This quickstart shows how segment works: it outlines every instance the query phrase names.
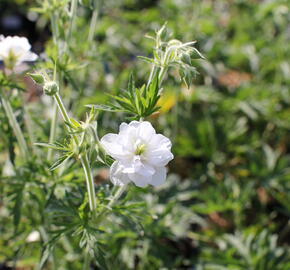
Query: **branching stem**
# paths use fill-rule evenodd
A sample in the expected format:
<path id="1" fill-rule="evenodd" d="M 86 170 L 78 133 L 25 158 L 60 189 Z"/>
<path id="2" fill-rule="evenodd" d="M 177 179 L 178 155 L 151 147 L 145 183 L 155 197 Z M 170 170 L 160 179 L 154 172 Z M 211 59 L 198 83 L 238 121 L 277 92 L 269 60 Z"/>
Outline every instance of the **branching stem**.
<path id="1" fill-rule="evenodd" d="M 81 155 L 80 159 L 85 173 L 87 188 L 89 201 L 90 209 L 93 213 L 96 209 L 96 199 L 94 185 L 94 181 L 90 166 L 90 165 L 86 151 L 85 153 Z M 71 121 L 69 117 L 65 107 L 59 94 L 59 93 L 54 94 L 54 98 L 58 106 L 62 116 L 65 122 L 70 123 L 71 123 Z M 78 137 L 74 134 L 73 133 L 73 138 L 78 147 L 79 146 L 79 142 Z"/>

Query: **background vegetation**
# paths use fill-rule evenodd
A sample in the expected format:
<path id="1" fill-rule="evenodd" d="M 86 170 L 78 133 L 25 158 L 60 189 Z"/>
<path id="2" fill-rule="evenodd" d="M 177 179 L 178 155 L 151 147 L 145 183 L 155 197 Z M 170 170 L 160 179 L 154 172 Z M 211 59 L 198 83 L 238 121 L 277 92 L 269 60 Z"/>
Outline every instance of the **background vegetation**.
<path id="1" fill-rule="evenodd" d="M 150 66 L 136 56 L 151 56 L 153 42 L 144 35 L 154 33 L 165 21 L 174 38 L 184 41 L 197 40 L 197 47 L 206 59 L 196 63 L 199 74 L 189 89 L 184 85 L 180 87 L 179 76 L 172 70 L 164 86 L 160 112 L 149 119 L 153 125 L 172 140 L 175 159 L 170 163 L 167 183 L 159 188 L 137 188 L 132 185 L 120 204 L 116 206 L 108 229 L 105 225 L 97 232 L 78 233 L 78 220 L 85 195 L 85 184 L 80 167 L 73 163 L 64 170 L 48 171 L 53 161 L 41 162 L 47 154 L 45 149 L 35 147 L 31 162 L 19 160 L 17 144 L 2 108 L 0 108 L 0 264 L 0 269 L 34 269 L 39 266 L 45 269 L 82 269 L 86 258 L 84 247 L 97 242 L 99 256 L 91 261 L 91 269 L 229 269 L 290 270 L 290 157 L 289 153 L 290 103 L 290 49 L 290 13 L 288 0 L 222 0 L 218 1 L 164 0 L 80 1 L 77 16 L 69 38 L 63 34 L 68 27 L 68 16 L 65 10 L 68 1 L 44 1 L 21 0 L 9 1 L 1 0 L 1 32 L 6 35 L 25 35 L 29 37 L 35 51 L 40 53 L 45 49 L 47 61 L 38 63 L 37 67 L 51 68 L 53 63 L 48 60 L 59 56 L 51 38 L 50 14 L 56 15 L 59 42 L 68 38 L 70 48 L 59 57 L 58 71 L 62 73 L 62 94 L 70 111 L 77 117 L 84 119 L 87 104 L 105 104 L 108 100 L 107 92 L 116 94 L 127 85 L 129 74 L 133 71 L 139 86 L 149 77 Z M 24 90 L 19 93 L 10 93 L 10 101 L 27 138 L 37 142 L 48 142 L 52 104 L 30 80 L 19 75 L 18 81 Z M 94 172 L 98 201 L 105 200 L 111 189 L 106 169 L 96 162 Z M 100 134 L 116 131 L 125 115 L 100 112 L 97 119 Z M 99 10 L 95 33 L 89 34 L 93 9 Z M 13 17 L 20 22 L 19 27 L 12 27 L 6 22 Z M 40 232 L 40 238 L 30 240 L 31 232 Z M 57 129 L 58 138 L 64 131 L 64 125 Z M 43 265 L 38 262 L 42 258 Z"/>

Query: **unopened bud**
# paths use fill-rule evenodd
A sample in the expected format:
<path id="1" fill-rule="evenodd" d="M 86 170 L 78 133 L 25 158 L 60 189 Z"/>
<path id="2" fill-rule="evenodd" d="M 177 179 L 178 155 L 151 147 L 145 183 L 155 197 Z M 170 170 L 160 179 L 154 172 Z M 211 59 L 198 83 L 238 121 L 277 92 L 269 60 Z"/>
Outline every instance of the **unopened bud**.
<path id="1" fill-rule="evenodd" d="M 51 96 L 55 95 L 59 90 L 59 88 L 58 84 L 54 81 L 49 81 L 44 84 L 43 89 L 45 94 Z"/>

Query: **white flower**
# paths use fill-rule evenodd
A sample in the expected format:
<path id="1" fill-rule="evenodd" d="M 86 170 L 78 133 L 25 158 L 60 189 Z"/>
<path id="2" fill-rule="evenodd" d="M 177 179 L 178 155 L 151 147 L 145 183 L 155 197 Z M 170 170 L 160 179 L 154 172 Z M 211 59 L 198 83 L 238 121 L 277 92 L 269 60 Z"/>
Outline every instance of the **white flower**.
<path id="1" fill-rule="evenodd" d="M 5 64 L 9 63 L 11 65 L 13 64 L 14 66 L 18 65 L 23 62 L 28 61 L 34 61 L 36 60 L 38 56 L 34 53 L 30 51 L 31 47 L 31 46 L 28 41 L 27 38 L 23 37 L 13 36 L 14 37 L 9 36 L 5 38 L 4 36 L 0 36 L 0 60 L 4 60 Z"/>
<path id="2" fill-rule="evenodd" d="M 28 236 L 26 239 L 27 242 L 35 242 L 40 240 L 40 233 L 37 231 L 32 231 Z"/>
<path id="3" fill-rule="evenodd" d="M 110 171 L 110 178 L 114 185 L 123 185 L 129 183 L 130 181 L 134 182 L 136 186 L 143 187 L 149 185 L 158 186 L 164 183 L 166 179 L 166 169 L 165 167 L 169 161 L 173 159 L 173 155 L 171 152 L 171 144 L 170 140 L 161 134 L 157 134 L 152 126 L 149 122 L 145 121 L 143 122 L 133 121 L 129 124 L 123 123 L 120 125 L 119 134 L 106 134 L 101 140 L 101 144 L 107 153 L 116 160 L 112 165 Z"/>

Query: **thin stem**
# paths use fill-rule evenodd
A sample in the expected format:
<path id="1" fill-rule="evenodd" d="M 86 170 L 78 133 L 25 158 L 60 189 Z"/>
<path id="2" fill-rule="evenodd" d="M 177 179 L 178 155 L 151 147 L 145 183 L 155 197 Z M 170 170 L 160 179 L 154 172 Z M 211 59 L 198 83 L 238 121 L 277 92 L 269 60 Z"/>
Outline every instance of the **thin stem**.
<path id="1" fill-rule="evenodd" d="M 51 122 L 50 131 L 49 143 L 53 143 L 55 141 L 57 126 L 58 107 L 55 101 L 54 100 L 53 109 L 53 114 Z M 57 49 L 59 49 L 58 44 L 58 36 L 57 19 L 55 14 L 52 14 L 51 17 L 51 22 L 52 34 L 54 43 L 57 47 Z M 49 162 L 52 158 L 53 149 L 49 148 L 48 151 L 47 155 L 47 159 Z"/>
<path id="2" fill-rule="evenodd" d="M 25 121 L 26 127 L 28 134 L 32 149 L 35 154 L 38 154 L 38 149 L 34 144 L 36 141 L 35 135 L 33 131 L 34 130 L 32 121 L 30 115 L 29 110 L 27 106 L 24 106 L 25 117 Z"/>
<path id="3" fill-rule="evenodd" d="M 160 86 L 162 83 L 164 78 L 167 71 L 167 68 L 165 67 L 161 67 L 158 78 L 159 84 Z"/>
<path id="4" fill-rule="evenodd" d="M 53 143 L 55 141 L 57 125 L 58 107 L 56 102 L 54 100 L 53 109 L 53 115 L 51 125 L 50 132 L 49 143 Z M 53 149 L 51 148 L 48 149 L 47 159 L 49 162 L 52 158 L 52 155 Z"/>
<path id="5" fill-rule="evenodd" d="M 85 249 L 85 253 L 84 257 L 85 256 L 84 260 L 84 264 L 83 265 L 82 270 L 89 270 L 90 268 L 90 257 L 88 248 Z"/>
<path id="6" fill-rule="evenodd" d="M 96 26 L 96 25 L 98 17 L 99 12 L 97 8 L 95 8 L 93 12 L 90 24 L 88 39 L 88 42 L 90 45 L 93 40 Z"/>
<path id="7" fill-rule="evenodd" d="M 89 201 L 90 209 L 93 211 L 97 210 L 96 209 L 96 199 L 94 185 L 94 181 L 90 166 L 87 155 L 86 153 L 81 159 L 81 162 L 85 173 L 87 186 Z"/>
<path id="8" fill-rule="evenodd" d="M 119 188 L 113 197 L 108 205 L 109 208 L 112 207 L 121 196 L 124 192 L 126 190 L 127 186 L 125 183 L 124 185 L 119 187 Z"/>
<path id="9" fill-rule="evenodd" d="M 80 158 L 85 174 L 87 187 L 88 192 L 90 209 L 94 212 L 96 209 L 96 199 L 94 185 L 94 181 L 89 162 L 88 158 L 87 153 L 84 153 Z M 71 121 L 66 110 L 64 105 L 58 92 L 54 96 L 56 102 L 59 108 L 63 118 L 65 122 L 70 123 L 71 123 Z M 74 139 L 76 144 L 79 146 L 79 141 L 76 135 L 72 134 L 73 138 Z"/>
<path id="10" fill-rule="evenodd" d="M 110 201 L 106 208 L 100 213 L 95 221 L 95 225 L 96 224 L 100 223 L 103 219 L 104 216 L 108 213 L 112 206 L 114 206 L 114 205 L 124 192 L 126 190 L 127 186 L 127 184 L 124 185 L 119 187 L 115 194 Z"/>
<path id="11" fill-rule="evenodd" d="M 147 84 L 147 89 L 149 87 L 151 83 L 155 73 L 156 69 L 155 63 L 154 65 L 153 63 L 150 73 L 149 78 Z"/>
<path id="12" fill-rule="evenodd" d="M 28 148 L 22 132 L 18 123 L 16 119 L 11 106 L 9 102 L 4 93 L 3 93 L 1 98 L 2 104 L 9 122 L 12 128 L 18 142 L 21 154 L 24 158 L 28 159 L 29 155 Z"/>
<path id="13" fill-rule="evenodd" d="M 68 41 L 70 40 L 72 32 L 74 27 L 76 15 L 78 3 L 78 0 L 72 0 L 71 4 L 71 8 L 70 13 L 71 17 L 69 29 L 68 34 Z"/>

